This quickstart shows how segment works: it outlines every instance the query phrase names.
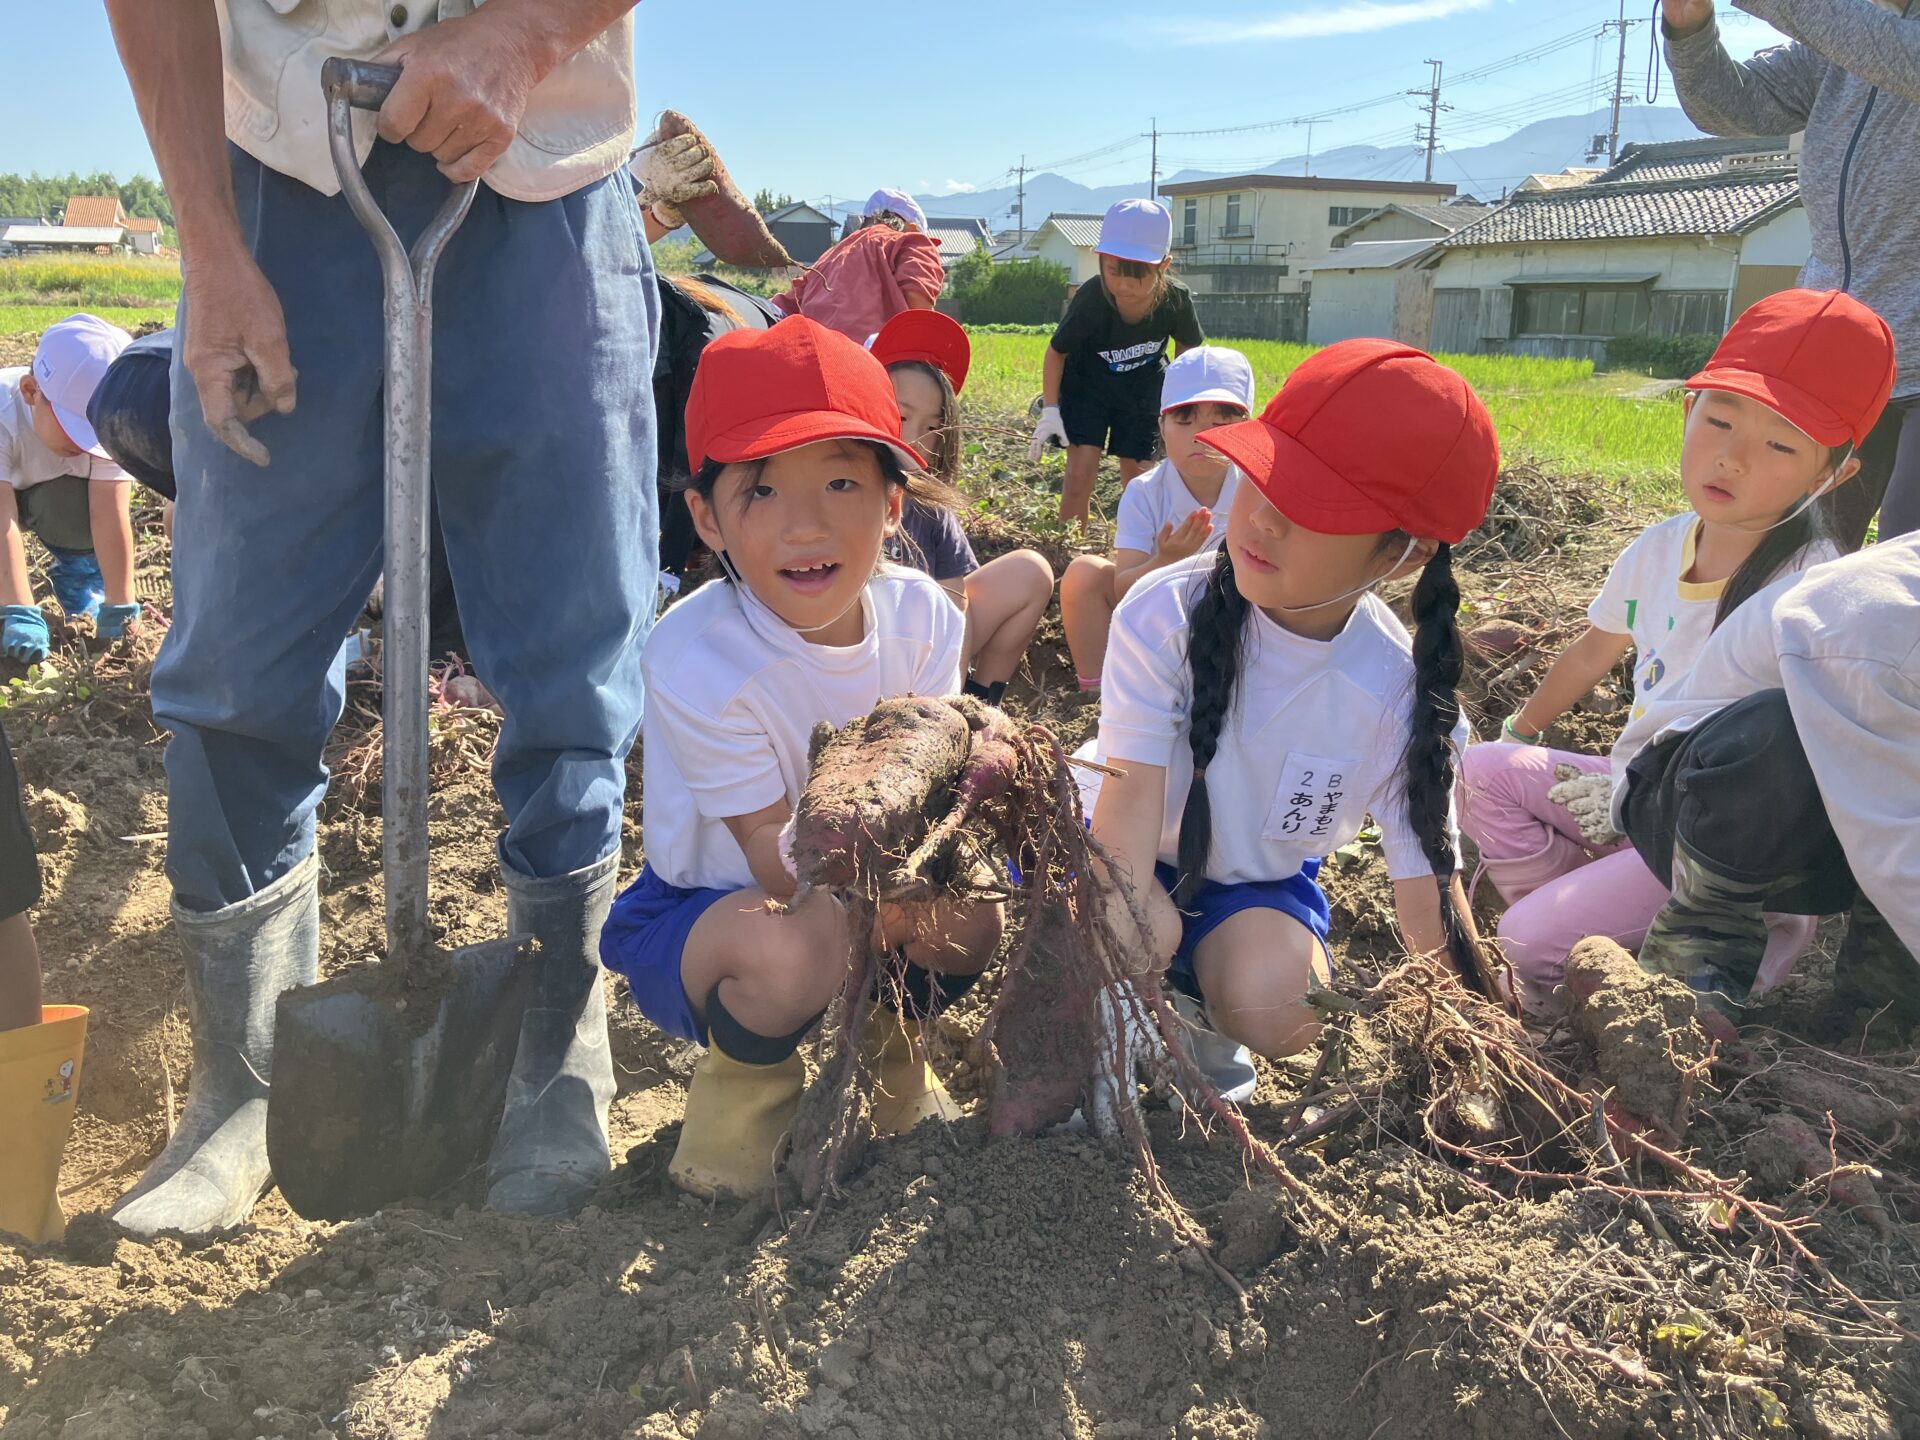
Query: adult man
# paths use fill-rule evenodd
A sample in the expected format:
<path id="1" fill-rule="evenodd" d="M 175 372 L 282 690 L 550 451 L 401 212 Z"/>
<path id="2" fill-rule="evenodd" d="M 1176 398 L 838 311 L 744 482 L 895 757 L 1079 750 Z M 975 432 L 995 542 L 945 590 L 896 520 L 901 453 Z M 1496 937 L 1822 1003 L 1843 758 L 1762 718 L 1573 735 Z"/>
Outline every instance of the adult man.
<path id="1" fill-rule="evenodd" d="M 298 7 L 252 0 L 108 0 L 117 40 L 178 219 L 185 283 L 172 388 L 176 483 L 175 622 L 153 676 L 155 718 L 171 731 L 169 869 L 195 1036 L 190 1102 L 171 1142 L 114 1214 L 128 1229 L 203 1232 L 242 1220 L 268 1179 L 264 1134 L 275 996 L 316 975 L 318 907 L 313 814 L 327 783 L 320 749 L 342 706 L 339 647 L 381 567 L 382 308 L 375 252 L 340 196 L 327 146 L 318 66 L 331 53 L 403 66 L 380 116 L 355 119 L 366 182 L 405 240 L 418 232 L 454 182 L 486 182 L 438 268 L 433 469 L 449 557 L 477 670 L 505 708 L 493 776 L 509 822 L 498 848 L 511 930 L 540 938 L 540 966 L 489 1171 L 489 1205 L 538 1214 L 576 1209 L 605 1171 L 612 1076 L 595 943 L 615 880 L 626 755 L 641 716 L 638 656 L 655 597 L 652 374 L 658 309 L 650 259 L 625 175 L 634 114 L 629 0 L 406 0 Z"/>
<path id="2" fill-rule="evenodd" d="M 1895 334 L 1901 367 L 1892 402 L 1861 450 L 1859 476 L 1822 503 L 1843 548 L 1858 548 L 1877 509 L 1882 537 L 1920 528 L 1920 244 L 1913 229 L 1910 199 L 1920 181 L 1920 26 L 1917 0 L 1736 0 L 1737 7 L 1777 27 L 1794 42 L 1735 63 L 1720 42 L 1712 0 L 1663 0 L 1667 58 L 1681 104 L 1692 121 L 1710 134 L 1761 136 L 1806 131 L 1799 178 L 1812 235 L 1812 249 L 1799 283 L 1810 289 L 1845 289 L 1884 317 Z"/>

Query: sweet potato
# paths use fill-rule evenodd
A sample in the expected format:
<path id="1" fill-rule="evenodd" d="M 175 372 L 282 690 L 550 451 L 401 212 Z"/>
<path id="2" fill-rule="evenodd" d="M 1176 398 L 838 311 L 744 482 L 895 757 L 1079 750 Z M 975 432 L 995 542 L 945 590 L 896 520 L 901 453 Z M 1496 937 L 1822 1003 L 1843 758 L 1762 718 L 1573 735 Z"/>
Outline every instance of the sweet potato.
<path id="1" fill-rule="evenodd" d="M 680 202 L 677 207 L 692 230 L 719 262 L 749 268 L 787 268 L 796 263 L 770 231 L 755 208 L 733 182 L 716 149 L 692 121 L 678 111 L 662 111 L 656 133 L 662 140 L 685 134 L 697 137 L 711 154 L 716 193 Z"/>

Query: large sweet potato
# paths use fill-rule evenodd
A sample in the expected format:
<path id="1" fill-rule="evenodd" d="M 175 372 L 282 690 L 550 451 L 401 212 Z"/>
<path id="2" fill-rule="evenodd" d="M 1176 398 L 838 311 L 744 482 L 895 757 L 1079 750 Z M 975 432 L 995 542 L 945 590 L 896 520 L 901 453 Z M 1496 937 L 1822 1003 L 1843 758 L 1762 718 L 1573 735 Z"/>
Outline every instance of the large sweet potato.
<path id="1" fill-rule="evenodd" d="M 692 121 L 682 113 L 668 109 L 661 113 L 655 134 L 662 140 L 689 134 L 698 138 L 711 156 L 716 193 L 678 202 L 677 207 L 696 235 L 721 263 L 751 268 L 786 268 L 796 263 L 769 230 L 758 212 L 733 182 L 716 149 Z"/>

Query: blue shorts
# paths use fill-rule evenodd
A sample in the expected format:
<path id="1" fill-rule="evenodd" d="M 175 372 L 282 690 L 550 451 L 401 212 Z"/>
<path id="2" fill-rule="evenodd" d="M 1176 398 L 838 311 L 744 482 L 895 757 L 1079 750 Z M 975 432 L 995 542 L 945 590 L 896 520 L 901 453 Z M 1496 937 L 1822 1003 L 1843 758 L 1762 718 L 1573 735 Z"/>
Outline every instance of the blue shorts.
<path id="1" fill-rule="evenodd" d="M 716 888 L 682 888 L 666 883 L 645 864 L 638 878 L 614 901 L 598 942 L 602 964 L 625 977 L 640 1012 L 661 1030 L 684 1039 L 707 1044 L 706 1027 L 694 1012 L 681 977 L 681 964 L 687 941 L 696 923 L 713 904 L 743 892 Z"/>
<path id="2" fill-rule="evenodd" d="M 1323 862 L 1314 858 L 1305 862 L 1300 871 L 1284 880 L 1231 883 L 1203 882 L 1181 910 L 1182 934 L 1168 970 L 1169 980 L 1179 989 L 1197 1000 L 1202 998 L 1194 968 L 1194 952 L 1200 943 L 1231 916 L 1250 909 L 1271 909 L 1302 923 L 1325 947 L 1330 929 L 1330 905 L 1316 878 Z M 1173 865 L 1156 864 L 1155 876 L 1170 896 L 1179 878 Z"/>

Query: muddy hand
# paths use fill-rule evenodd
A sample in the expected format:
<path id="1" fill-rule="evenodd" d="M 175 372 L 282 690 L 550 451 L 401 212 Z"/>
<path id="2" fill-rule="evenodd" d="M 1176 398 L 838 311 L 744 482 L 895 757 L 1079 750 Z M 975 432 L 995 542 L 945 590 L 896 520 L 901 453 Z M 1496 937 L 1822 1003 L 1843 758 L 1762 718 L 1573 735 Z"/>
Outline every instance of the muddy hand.
<path id="1" fill-rule="evenodd" d="M 1567 810 L 1574 819 L 1584 842 L 1592 848 L 1607 848 L 1620 842 L 1623 837 L 1614 829 L 1611 818 L 1612 776 L 1609 772 L 1587 773 L 1569 765 L 1559 764 L 1554 767 L 1558 783 L 1548 790 L 1549 801 Z"/>
<path id="2" fill-rule="evenodd" d="M 664 135 L 657 129 L 644 145 L 633 172 L 641 187 L 643 199 L 661 222 L 673 229 L 686 222 L 679 206 L 687 201 L 719 193 L 712 153 L 701 134 Z"/>
<path id="3" fill-rule="evenodd" d="M 270 413 L 289 414 L 295 409 L 297 375 L 291 363 L 283 313 L 271 285 L 250 256 L 241 252 L 222 264 L 218 260 L 188 270 L 181 358 L 196 386 L 207 429 L 242 458 L 264 468 L 269 462 L 269 450 L 246 428 L 250 422 Z"/>

